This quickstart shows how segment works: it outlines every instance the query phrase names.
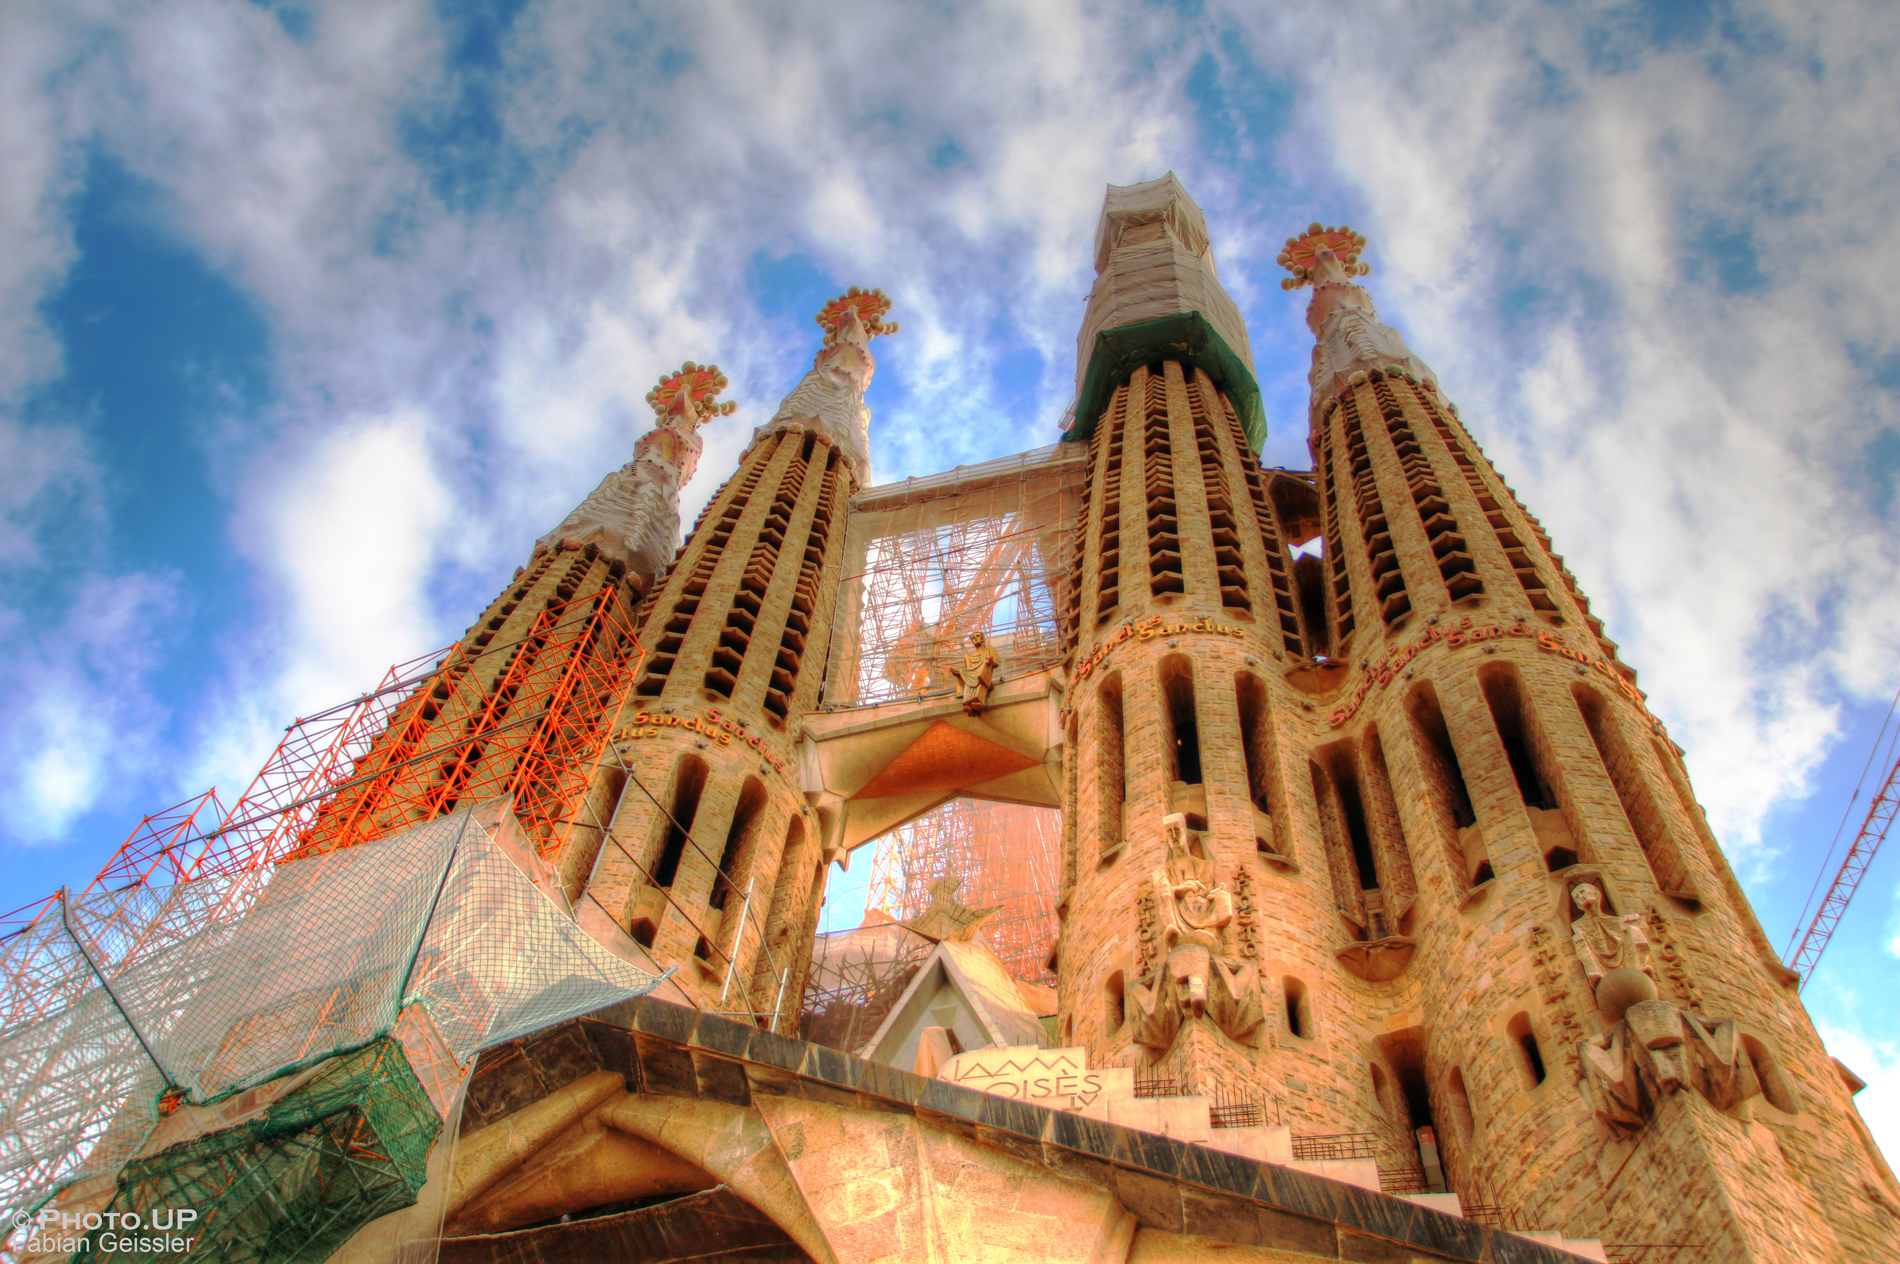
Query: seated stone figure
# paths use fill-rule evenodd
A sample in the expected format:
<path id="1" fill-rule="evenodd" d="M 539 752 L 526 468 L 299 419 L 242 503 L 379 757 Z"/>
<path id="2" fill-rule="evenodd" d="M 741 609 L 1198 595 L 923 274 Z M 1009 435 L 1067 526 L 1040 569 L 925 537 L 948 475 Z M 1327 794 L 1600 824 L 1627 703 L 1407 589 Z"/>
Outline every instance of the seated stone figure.
<path id="1" fill-rule="evenodd" d="M 1231 951 L 1227 941 L 1234 918 L 1234 897 L 1223 885 L 1203 879 L 1213 877 L 1209 860 L 1192 852 L 1184 814 L 1166 817 L 1170 853 L 1168 869 L 1154 871 L 1152 879 L 1161 960 L 1153 972 L 1129 988 L 1135 1004 L 1134 1040 L 1159 1052 L 1170 1048 L 1184 1023 L 1205 1017 L 1233 1040 L 1246 1042 L 1265 1021 L 1259 994 L 1257 965 Z"/>

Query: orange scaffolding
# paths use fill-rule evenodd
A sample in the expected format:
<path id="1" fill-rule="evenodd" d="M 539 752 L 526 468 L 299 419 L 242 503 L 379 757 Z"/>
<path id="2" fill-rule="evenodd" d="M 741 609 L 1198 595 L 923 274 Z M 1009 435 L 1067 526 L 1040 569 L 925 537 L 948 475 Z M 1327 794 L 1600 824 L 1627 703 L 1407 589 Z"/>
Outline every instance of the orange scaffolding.
<path id="1" fill-rule="evenodd" d="M 615 584 L 542 609 L 520 639 L 483 646 L 470 641 L 391 667 L 375 691 L 294 722 L 241 796 L 226 810 L 214 789 L 143 819 L 81 895 L 120 892 L 217 877 L 156 918 L 135 915 L 129 900 L 123 928 L 101 923 L 89 929 L 104 960 L 118 967 L 177 943 L 251 899 L 273 864 L 350 847 L 496 796 L 511 795 L 522 834 L 544 858 L 558 854 L 575 824 L 642 655 L 625 593 Z M 65 976 L 62 966 L 35 953 L 8 953 L 9 944 L 62 907 L 57 894 L 0 917 L 0 1027 L 33 1020 L 69 1000 L 48 981 Z M 447 697 L 465 704 L 451 714 L 442 709 Z"/>

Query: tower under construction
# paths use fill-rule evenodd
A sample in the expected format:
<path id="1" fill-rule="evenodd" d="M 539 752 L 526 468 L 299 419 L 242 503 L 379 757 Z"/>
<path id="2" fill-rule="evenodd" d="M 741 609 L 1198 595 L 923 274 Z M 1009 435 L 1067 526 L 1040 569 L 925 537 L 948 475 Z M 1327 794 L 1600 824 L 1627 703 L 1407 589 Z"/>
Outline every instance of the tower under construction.
<path id="1" fill-rule="evenodd" d="M 824 306 L 813 366 L 766 419 L 679 546 L 679 492 L 699 461 L 701 424 L 734 411 L 717 368 L 689 362 L 654 388 L 655 429 L 530 555 L 464 637 L 334 711 L 298 720 L 251 787 L 148 817 L 91 888 L 29 906 L 1 928 L 0 1191 L 21 1216 L 11 1258 L 541 1262 L 615 1259 L 1249 1261 L 1885 1261 L 1900 1256 L 1900 1188 L 1852 1103 L 1861 1083 L 1825 1050 L 1696 802 L 1681 756 L 1542 526 L 1491 463 L 1438 378 L 1373 307 L 1362 235 L 1316 222 L 1278 255 L 1313 333 L 1308 470 L 1263 467 L 1266 421 L 1246 326 L 1219 279 L 1205 219 L 1174 175 L 1107 190 L 1077 353 L 1075 404 L 1057 444 L 928 477 L 874 484 L 866 392 L 892 300 L 856 287 Z M 819 935 L 828 877 L 855 857 L 874 872 L 863 924 Z M 171 1245 L 113 1247 L 112 1225 Z"/>

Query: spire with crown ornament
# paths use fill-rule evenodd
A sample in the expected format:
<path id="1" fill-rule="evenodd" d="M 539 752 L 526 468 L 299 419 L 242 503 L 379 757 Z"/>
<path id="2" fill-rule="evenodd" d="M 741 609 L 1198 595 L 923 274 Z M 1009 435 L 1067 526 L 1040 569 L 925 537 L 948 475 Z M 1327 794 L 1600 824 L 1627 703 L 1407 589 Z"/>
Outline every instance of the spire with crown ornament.
<path id="1" fill-rule="evenodd" d="M 670 561 L 675 549 L 680 525 L 679 504 L 680 489 L 692 478 L 704 446 L 697 428 L 714 417 L 727 416 L 736 410 L 736 403 L 716 399 L 729 383 L 717 366 L 686 362 L 649 391 L 645 399 L 658 415 L 658 424 L 636 442 L 632 460 L 607 476 L 558 526 L 535 542 L 535 552 L 596 546 L 606 557 L 623 564 L 634 587 L 643 592 Z"/>
<path id="2" fill-rule="evenodd" d="M 1316 339 L 1310 378 L 1313 410 L 1320 409 L 1358 374 L 1391 370 L 1437 387 L 1432 369 L 1410 351 L 1399 332 L 1380 322 L 1371 295 L 1353 279 L 1370 273 L 1370 265 L 1360 259 L 1368 240 L 1346 225 L 1328 226 L 1314 221 L 1301 235 L 1288 238 L 1276 261 L 1291 274 L 1280 283 L 1288 292 L 1310 285 L 1315 290 L 1307 311 L 1307 322 Z"/>
<path id="3" fill-rule="evenodd" d="M 849 461 L 860 486 L 869 482 L 868 409 L 862 400 L 877 366 L 868 346 L 872 337 L 897 333 L 899 324 L 884 320 L 893 302 L 878 289 L 864 290 L 854 286 L 825 305 L 814 319 L 826 333 L 811 370 L 785 399 L 764 430 L 768 433 L 789 426 L 801 426 L 820 432 L 838 446 Z"/>

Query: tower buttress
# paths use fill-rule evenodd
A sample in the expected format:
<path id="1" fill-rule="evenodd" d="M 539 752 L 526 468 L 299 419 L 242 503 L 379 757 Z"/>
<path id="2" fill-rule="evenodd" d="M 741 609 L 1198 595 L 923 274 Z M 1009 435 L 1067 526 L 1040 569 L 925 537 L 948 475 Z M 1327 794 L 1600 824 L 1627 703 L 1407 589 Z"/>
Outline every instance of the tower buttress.
<path id="1" fill-rule="evenodd" d="M 1478 447 L 1428 368 L 1379 317 L 1359 278 L 1365 239 L 1348 228 L 1314 224 L 1281 252 L 1288 290 L 1314 286 L 1306 318 L 1315 335 L 1310 413 L 1336 651 L 1351 659 L 1307 680 L 1316 708 L 1309 748 L 1331 895 L 1348 931 L 1332 955 L 1363 983 L 1354 1012 L 1376 1080 L 1401 1089 L 1372 1119 L 1431 1129 L 1448 1180 L 1467 1202 L 1509 1206 L 1527 1221 L 1610 1241 L 1690 1241 L 1725 1259 L 1885 1258 L 1895 1246 L 1884 1165 L 1865 1145 L 1851 1102 L 1694 802 L 1679 756 L 1543 531 Z M 1859 1195 L 1830 1196 L 1851 1172 Z"/>
<path id="2" fill-rule="evenodd" d="M 838 590 L 850 498 L 869 474 L 868 413 L 862 397 L 875 369 L 869 339 L 896 330 L 883 293 L 852 288 L 817 314 L 825 336 L 812 368 L 743 452 L 737 469 L 708 504 L 683 548 L 644 606 L 640 635 L 649 655 L 615 738 L 639 785 L 625 788 L 584 897 L 662 962 L 682 967 L 677 981 L 703 1004 L 751 1013 L 767 1023 L 779 1010 L 795 1015 L 824 883 L 823 824 L 802 797 L 797 750 L 802 719 L 818 698 Z"/>

